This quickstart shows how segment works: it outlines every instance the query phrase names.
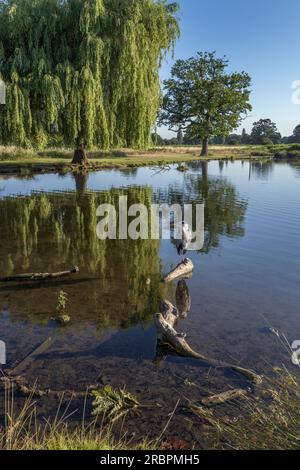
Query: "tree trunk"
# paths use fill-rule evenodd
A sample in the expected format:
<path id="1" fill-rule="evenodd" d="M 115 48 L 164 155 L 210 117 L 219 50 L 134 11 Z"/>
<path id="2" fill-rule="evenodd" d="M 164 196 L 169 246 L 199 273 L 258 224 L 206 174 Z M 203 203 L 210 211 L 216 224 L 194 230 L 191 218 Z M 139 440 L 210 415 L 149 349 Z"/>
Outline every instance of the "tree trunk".
<path id="1" fill-rule="evenodd" d="M 204 181 L 207 182 L 208 178 L 208 161 L 203 161 L 201 162 L 202 176 Z"/>
<path id="2" fill-rule="evenodd" d="M 77 165 L 86 166 L 88 161 L 86 153 L 84 148 L 82 147 L 78 147 L 80 148 L 75 149 L 72 164 Z"/>
<path id="3" fill-rule="evenodd" d="M 85 193 L 87 189 L 88 177 L 88 173 L 84 170 L 79 172 L 78 171 L 73 173 L 74 178 L 75 180 L 76 188 L 76 192 L 79 194 Z"/>
<path id="4" fill-rule="evenodd" d="M 201 156 L 207 157 L 208 155 L 208 150 L 209 138 L 207 137 L 205 137 L 202 142 L 202 149 Z"/>

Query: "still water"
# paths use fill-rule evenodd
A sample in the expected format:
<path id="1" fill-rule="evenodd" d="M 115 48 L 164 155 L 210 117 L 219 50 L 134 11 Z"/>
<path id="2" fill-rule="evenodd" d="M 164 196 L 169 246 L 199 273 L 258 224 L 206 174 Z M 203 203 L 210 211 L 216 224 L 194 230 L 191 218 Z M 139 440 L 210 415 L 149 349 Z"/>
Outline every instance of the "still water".
<path id="1" fill-rule="evenodd" d="M 148 411 L 127 425 L 130 432 L 158 436 L 179 399 L 197 400 L 208 392 L 217 393 L 236 386 L 247 386 L 240 377 L 204 367 L 192 359 L 169 357 L 158 365 L 153 363 L 156 353 L 156 334 L 152 318 L 158 310 L 159 300 L 163 297 L 175 303 L 177 283 L 164 288 L 159 281 L 179 261 L 175 247 L 170 241 L 98 241 L 96 234 L 96 209 L 101 202 L 115 202 L 120 195 L 127 195 L 130 202 L 205 203 L 205 244 L 202 251 L 188 253 L 195 266 L 194 276 L 187 281 L 192 307 L 186 319 L 180 321 L 179 330 L 187 333 L 189 344 L 198 352 L 265 373 L 282 363 L 291 364 L 290 358 L 274 334 L 274 329 L 284 333 L 290 342 L 300 339 L 300 166 L 283 163 L 214 162 L 208 164 L 192 163 L 186 173 L 179 173 L 175 166 L 164 172 L 149 168 L 120 171 L 115 170 L 92 173 L 88 177 L 69 174 L 60 176 L 54 174 L 23 178 L 0 178 L 0 276 L 25 272 L 51 272 L 67 269 L 74 265 L 80 266 L 80 275 L 44 284 L 0 284 L 0 339 L 7 343 L 7 367 L 15 365 L 50 335 L 55 339 L 51 346 L 26 368 L 26 378 L 33 383 L 37 381 L 41 388 L 82 390 L 94 383 L 127 388 L 143 402 L 161 404 L 159 411 Z M 199 427 L 178 405 L 169 433 L 182 436 L 194 442 L 200 442 Z M 55 315 L 58 293 L 62 289 L 68 294 L 71 322 L 64 328 L 58 327 L 52 319 Z M 42 405 L 45 413 L 53 413 L 57 405 L 50 399 Z M 83 403 L 73 405 L 81 411 Z M 191 381 L 198 387 L 188 386 Z"/>

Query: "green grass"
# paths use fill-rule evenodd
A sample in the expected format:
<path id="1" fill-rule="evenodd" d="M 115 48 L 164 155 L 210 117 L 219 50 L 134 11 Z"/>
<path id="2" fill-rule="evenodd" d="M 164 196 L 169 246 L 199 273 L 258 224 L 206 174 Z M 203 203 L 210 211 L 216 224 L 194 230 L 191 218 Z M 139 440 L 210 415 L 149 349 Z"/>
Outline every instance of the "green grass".
<path id="1" fill-rule="evenodd" d="M 125 432 L 117 440 L 113 434 L 112 425 L 102 426 L 97 424 L 97 420 L 94 420 L 88 424 L 83 420 L 81 424 L 75 426 L 71 426 L 69 421 L 72 414 L 69 410 L 71 402 L 63 409 L 62 404 L 63 394 L 57 409 L 56 415 L 52 420 L 48 419 L 44 419 L 42 423 L 38 423 L 36 419 L 37 413 L 37 404 L 33 398 L 33 394 L 26 398 L 20 409 L 16 410 L 15 398 L 13 390 L 5 391 L 5 424 L 0 430 L 0 450 L 113 450 L 154 450 L 158 447 L 155 442 L 151 442 L 146 439 L 141 437 L 138 441 L 132 442 L 127 438 Z"/>
<path id="2" fill-rule="evenodd" d="M 209 157 L 200 157 L 200 147 L 187 146 L 169 147 L 156 147 L 146 150 L 118 149 L 109 151 L 95 150 L 88 152 L 89 162 L 89 171 L 115 168 L 119 169 L 134 168 L 145 166 L 161 166 L 201 160 L 203 161 L 220 159 L 251 159 L 272 158 L 276 155 L 279 158 L 295 158 L 300 156 L 300 144 L 292 144 L 290 145 L 249 146 L 210 146 Z M 73 150 L 66 148 L 52 148 L 41 151 L 37 151 L 32 149 L 23 149 L 15 147 L 0 147 L 0 173 L 4 174 L 15 173 L 26 174 L 31 172 L 35 173 L 57 171 L 65 172 L 75 170 L 78 168 L 71 165 L 72 160 Z"/>

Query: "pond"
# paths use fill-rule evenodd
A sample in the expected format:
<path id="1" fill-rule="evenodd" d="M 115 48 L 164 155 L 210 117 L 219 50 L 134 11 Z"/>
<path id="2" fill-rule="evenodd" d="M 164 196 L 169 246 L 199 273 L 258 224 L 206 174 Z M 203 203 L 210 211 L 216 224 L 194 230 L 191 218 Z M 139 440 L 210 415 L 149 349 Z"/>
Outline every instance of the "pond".
<path id="1" fill-rule="evenodd" d="M 187 333 L 189 344 L 200 353 L 264 373 L 283 363 L 291 365 L 291 359 L 273 331 L 283 332 L 290 342 L 300 339 L 300 288 L 300 166 L 273 162 L 214 161 L 206 164 L 196 162 L 188 164 L 188 171 L 181 173 L 173 166 L 167 171 L 149 168 L 104 171 L 83 175 L 64 175 L 48 174 L 31 177 L 9 177 L 0 179 L 0 276 L 26 272 L 53 272 L 80 265 L 80 275 L 45 283 L 27 284 L 0 284 L 0 337 L 7 345 L 7 368 L 15 365 L 48 337 L 55 338 L 50 347 L 25 367 L 25 376 L 32 383 L 38 382 L 41 388 L 84 391 L 91 384 L 125 387 L 144 403 L 159 404 L 159 408 L 150 408 L 126 424 L 128 435 L 141 434 L 154 437 L 160 434 L 177 404 L 176 413 L 166 434 L 176 435 L 201 445 L 201 425 L 184 411 L 184 400 L 198 400 L 207 393 L 218 393 L 235 386 L 248 388 L 249 384 L 236 374 L 209 368 L 192 359 L 169 356 L 159 363 L 155 362 L 157 341 L 153 320 L 162 296 L 176 304 L 176 283 L 162 287 L 161 279 L 179 260 L 175 247 L 170 241 L 99 241 L 96 234 L 96 209 L 100 202 L 115 202 L 119 195 L 127 195 L 130 202 L 149 204 L 153 201 L 173 203 L 205 202 L 205 242 L 202 251 L 188 253 L 195 266 L 194 276 L 186 282 L 191 300 L 191 309 L 186 319 L 180 320 L 179 330 Z M 62 329 L 53 320 L 60 290 L 67 292 L 69 300 L 68 311 L 72 321 Z M 51 414 L 56 412 L 57 401 L 49 399 L 41 403 L 41 413 Z M 72 416 L 73 421 L 82 419 L 83 400 L 73 400 L 71 408 L 79 411 Z"/>

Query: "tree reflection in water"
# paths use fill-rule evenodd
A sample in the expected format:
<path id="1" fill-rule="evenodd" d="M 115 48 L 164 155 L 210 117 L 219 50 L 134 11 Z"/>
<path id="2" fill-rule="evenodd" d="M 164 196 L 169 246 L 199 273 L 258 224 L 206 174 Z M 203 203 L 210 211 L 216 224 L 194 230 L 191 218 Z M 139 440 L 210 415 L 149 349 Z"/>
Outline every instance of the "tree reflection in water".
<path id="1" fill-rule="evenodd" d="M 96 210 L 100 203 L 118 204 L 119 196 L 127 195 L 129 205 L 139 203 L 144 204 L 149 208 L 152 202 L 179 204 L 205 202 L 205 241 L 204 252 L 217 247 L 222 236 L 239 237 L 244 235 L 243 223 L 248 203 L 239 197 L 234 186 L 223 178 L 209 177 L 205 163 L 201 173 L 192 171 L 186 174 L 184 189 L 172 184 L 155 192 L 152 187 L 136 186 L 95 192 L 87 191 L 87 174 L 75 174 L 76 191 L 40 193 L 33 193 L 29 196 L 6 197 L 0 200 L 0 217 L 3 222 L 0 227 L 1 242 L 0 251 L 0 268 L 2 275 L 30 271 L 34 272 L 63 270 L 77 264 L 82 269 L 78 278 L 53 283 L 21 286 L 0 286 L 0 307 L 7 306 L 13 320 L 25 319 L 35 323 L 46 325 L 53 314 L 58 293 L 62 288 L 68 292 L 73 327 L 91 324 L 101 331 L 110 328 L 125 328 L 141 323 L 150 324 L 154 312 L 158 311 L 159 301 L 161 297 L 161 277 L 160 242 L 156 240 L 116 240 L 102 241 L 97 238 L 96 230 L 97 222 Z"/>

